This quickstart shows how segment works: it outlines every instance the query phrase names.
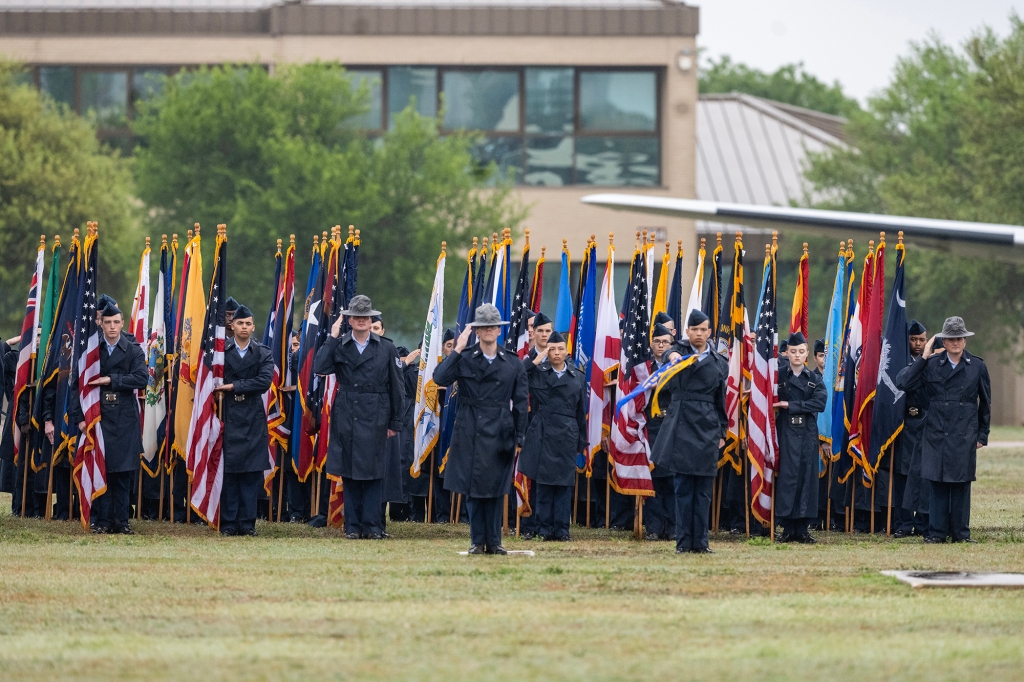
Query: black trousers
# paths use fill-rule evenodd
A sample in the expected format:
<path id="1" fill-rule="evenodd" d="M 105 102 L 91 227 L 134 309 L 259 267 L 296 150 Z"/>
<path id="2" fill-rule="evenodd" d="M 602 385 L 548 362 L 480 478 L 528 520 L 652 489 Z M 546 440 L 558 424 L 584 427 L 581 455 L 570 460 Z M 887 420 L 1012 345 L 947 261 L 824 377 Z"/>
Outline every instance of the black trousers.
<path id="1" fill-rule="evenodd" d="M 293 470 L 290 460 L 286 458 L 282 465 L 285 467 L 285 497 L 287 501 L 287 514 L 282 513 L 282 519 L 299 522 L 307 520 L 310 516 L 311 484 L 313 480 L 313 474 L 310 475 L 304 483 L 299 481 L 297 474 Z"/>
<path id="2" fill-rule="evenodd" d="M 221 495 L 220 518 L 220 532 L 232 532 L 239 533 L 254 529 L 257 515 L 257 502 L 263 486 L 264 478 L 263 472 L 225 473 Z"/>
<path id="3" fill-rule="evenodd" d="M 343 478 L 344 494 L 345 534 L 357 534 L 363 537 L 382 534 L 384 530 L 384 518 L 382 502 L 383 498 L 383 479 L 361 480 L 349 478 Z"/>
<path id="4" fill-rule="evenodd" d="M 106 480 L 107 484 L 107 490 L 93 502 L 91 513 L 91 525 L 105 528 L 109 530 L 117 530 L 129 525 L 128 523 L 130 503 L 130 493 L 132 489 L 133 472 L 127 471 L 125 472 L 108 472 Z"/>
<path id="5" fill-rule="evenodd" d="M 536 533 L 545 539 L 561 539 L 569 536 L 573 486 L 560 486 L 534 483 L 533 487 L 536 491 L 534 513 Z"/>
<path id="6" fill-rule="evenodd" d="M 787 540 L 798 537 L 803 536 L 808 534 L 808 529 L 811 519 L 798 517 L 778 518 L 779 525 L 783 528 L 783 538 Z"/>
<path id="7" fill-rule="evenodd" d="M 468 510 L 471 540 L 471 545 L 478 545 L 487 549 L 501 546 L 501 520 L 504 497 L 494 497 L 484 498 L 466 497 L 463 501 Z"/>
<path id="8" fill-rule="evenodd" d="M 696 476 L 677 473 L 674 477 L 676 520 L 676 546 L 678 551 L 700 550 L 708 547 L 709 521 L 712 492 L 715 477 Z"/>
<path id="9" fill-rule="evenodd" d="M 608 478 L 596 479 L 592 481 L 591 497 L 595 502 L 595 513 L 592 517 L 592 527 L 599 528 L 605 527 L 606 514 L 609 518 L 609 527 L 615 529 L 632 529 L 634 519 L 635 503 L 635 496 L 618 494 L 614 489 L 609 490 L 610 484 Z M 611 503 L 606 510 L 606 493 Z"/>
<path id="10" fill-rule="evenodd" d="M 661 539 L 673 539 L 675 532 L 675 493 L 673 476 L 658 476 L 652 478 L 655 495 L 644 500 L 644 520 L 647 533 L 656 535 Z"/>
<path id="11" fill-rule="evenodd" d="M 892 528 L 893 532 L 902 531 L 909 534 L 912 530 L 914 525 L 914 515 L 912 511 L 903 508 L 902 504 L 907 484 L 908 476 L 895 471 L 893 478 L 893 487 Z"/>
<path id="12" fill-rule="evenodd" d="M 968 525 L 968 515 L 970 483 L 951 483 L 932 481 L 928 532 L 930 537 L 942 539 L 949 537 L 955 542 L 965 540 L 970 537 Z"/>

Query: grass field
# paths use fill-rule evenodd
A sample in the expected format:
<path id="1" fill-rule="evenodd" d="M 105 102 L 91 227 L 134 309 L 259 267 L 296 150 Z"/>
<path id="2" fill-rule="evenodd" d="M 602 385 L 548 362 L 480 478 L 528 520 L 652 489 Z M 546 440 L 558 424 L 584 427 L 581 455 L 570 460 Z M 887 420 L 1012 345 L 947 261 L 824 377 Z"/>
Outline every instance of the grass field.
<path id="1" fill-rule="evenodd" d="M 602 531 L 576 531 L 575 543 L 508 542 L 509 548 L 534 548 L 537 557 L 461 557 L 469 541 L 466 527 L 391 524 L 392 541 L 345 541 L 335 532 L 285 525 L 260 525 L 260 538 L 221 538 L 204 529 L 138 522 L 136 537 L 85 535 L 77 524 L 25 521 L 0 516 L 0 679 L 351 680 L 717 680 L 1019 680 L 1024 678 L 1024 591 L 914 590 L 878 573 L 882 569 L 1024 570 L 1024 451 L 1004 448 L 983 450 L 973 496 L 972 534 L 979 544 L 926 546 L 918 539 L 896 540 L 823 534 L 817 547 L 769 544 L 723 537 L 712 538 L 715 556 L 675 555 L 671 543 L 641 543 Z"/>

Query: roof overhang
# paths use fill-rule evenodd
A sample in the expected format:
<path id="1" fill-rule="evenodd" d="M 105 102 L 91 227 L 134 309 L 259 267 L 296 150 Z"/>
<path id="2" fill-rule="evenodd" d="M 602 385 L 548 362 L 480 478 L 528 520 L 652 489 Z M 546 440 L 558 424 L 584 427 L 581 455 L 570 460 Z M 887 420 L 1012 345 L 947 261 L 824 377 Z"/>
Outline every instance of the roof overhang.
<path id="1" fill-rule="evenodd" d="M 830 235 L 838 240 L 863 235 L 866 239 L 885 231 L 892 240 L 900 230 L 906 240 L 923 246 L 964 255 L 983 255 L 1005 261 L 1024 262 L 1024 226 L 947 220 L 786 207 L 747 205 L 653 196 L 615 193 L 590 194 L 582 198 L 582 203 L 613 209 L 764 229 Z"/>

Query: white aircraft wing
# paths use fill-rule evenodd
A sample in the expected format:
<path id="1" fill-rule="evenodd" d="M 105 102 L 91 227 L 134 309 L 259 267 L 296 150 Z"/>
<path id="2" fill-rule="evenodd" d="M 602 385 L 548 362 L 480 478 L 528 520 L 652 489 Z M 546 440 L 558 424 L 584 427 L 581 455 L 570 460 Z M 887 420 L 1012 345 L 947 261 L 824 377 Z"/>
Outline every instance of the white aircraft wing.
<path id="1" fill-rule="evenodd" d="M 829 235 L 839 239 L 859 237 L 864 239 L 877 238 L 878 231 L 887 232 L 887 241 L 894 243 L 898 231 L 903 231 L 905 241 L 964 255 L 983 255 L 1016 262 L 1024 262 L 1024 226 L 972 222 L 786 207 L 737 204 L 632 194 L 600 193 L 582 197 L 582 203 L 613 209 L 757 228 Z"/>

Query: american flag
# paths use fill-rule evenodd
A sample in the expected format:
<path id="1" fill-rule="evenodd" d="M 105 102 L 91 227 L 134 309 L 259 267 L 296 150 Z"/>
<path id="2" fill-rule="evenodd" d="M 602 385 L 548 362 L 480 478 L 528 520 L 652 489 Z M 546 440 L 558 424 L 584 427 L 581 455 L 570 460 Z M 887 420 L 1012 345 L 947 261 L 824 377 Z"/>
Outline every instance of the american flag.
<path id="1" fill-rule="evenodd" d="M 187 444 L 187 469 L 193 480 L 191 506 L 212 527 L 219 525 L 219 505 L 224 474 L 222 446 L 223 424 L 217 412 L 217 393 L 213 390 L 223 384 L 224 371 L 226 276 L 226 232 L 218 225 L 213 282 L 204 322 L 200 351 L 202 359 L 197 372 L 195 394 Z"/>
<path id="2" fill-rule="evenodd" d="M 654 495 L 649 463 L 650 447 L 647 439 L 645 410 L 648 400 L 648 392 L 643 392 L 624 404 L 615 416 L 611 432 L 612 486 L 621 494 L 648 496 Z M 627 287 L 624 309 L 618 383 L 619 395 L 626 396 L 645 381 L 650 373 L 650 362 L 653 357 L 649 340 L 650 322 L 648 302 L 648 285 L 645 248 L 640 247 L 635 252 L 631 269 L 631 280 Z"/>
<path id="3" fill-rule="evenodd" d="M 29 386 L 34 377 L 32 363 L 37 354 L 39 318 L 39 300 L 40 286 L 42 281 L 45 256 L 45 243 L 41 242 L 37 252 L 36 266 L 32 278 L 26 306 L 26 312 L 23 322 L 15 375 L 15 383 L 10 412 L 11 418 L 17 413 L 17 406 L 21 395 Z M 17 420 L 12 418 L 13 431 L 14 463 L 18 465 L 21 446 L 21 430 Z"/>
<path id="4" fill-rule="evenodd" d="M 524 358 L 529 351 L 528 319 L 525 313 L 528 309 L 530 265 L 529 246 L 527 241 L 524 250 L 516 286 L 511 303 L 509 331 L 505 343 L 506 349 L 517 354 L 519 358 Z"/>
<path id="5" fill-rule="evenodd" d="M 291 452 L 293 469 L 301 482 L 305 481 L 315 466 L 315 440 L 318 411 L 315 403 L 318 378 L 312 371 L 312 362 L 318 347 L 320 324 L 320 308 L 322 304 L 323 284 L 322 267 L 324 243 L 323 248 L 314 236 L 311 265 L 307 286 L 307 293 L 304 305 L 304 320 L 301 326 L 302 333 L 296 382 L 295 416 L 293 420 L 293 442 Z"/>
<path id="6" fill-rule="evenodd" d="M 86 266 L 80 275 L 84 280 L 82 288 L 83 294 L 79 327 L 76 337 L 78 359 L 76 367 L 79 399 L 85 427 L 79 437 L 74 462 L 74 480 L 79 492 L 82 526 L 89 529 L 92 501 L 106 490 L 105 452 L 101 423 L 100 387 L 89 384 L 100 376 L 99 330 L 96 323 L 97 288 L 96 283 L 97 246 L 98 236 L 94 226 L 90 226 L 90 233 L 86 237 L 84 246 Z"/>
<path id="7" fill-rule="evenodd" d="M 771 253 L 766 255 L 761 295 L 755 325 L 755 349 L 752 366 L 752 377 L 748 416 L 748 456 L 751 463 L 750 478 L 752 511 L 755 517 L 764 524 L 770 524 L 772 489 L 777 461 L 778 448 L 773 409 L 774 398 L 777 394 L 778 366 L 777 351 L 778 347 L 777 316 L 775 290 L 775 252 L 773 248 Z"/>
<path id="8" fill-rule="evenodd" d="M 338 304 L 342 296 L 342 290 L 338 270 L 342 262 L 340 254 L 341 244 L 336 235 L 331 240 L 328 247 L 326 273 L 322 301 L 320 308 L 320 322 L 316 347 L 319 349 L 330 335 L 330 331 L 338 316 L 338 312 L 342 309 Z M 315 403 L 319 412 L 317 446 L 315 458 L 315 469 L 322 472 L 326 459 L 330 428 L 330 415 L 336 384 L 336 377 L 332 374 L 319 379 L 315 388 L 317 395 Z"/>

